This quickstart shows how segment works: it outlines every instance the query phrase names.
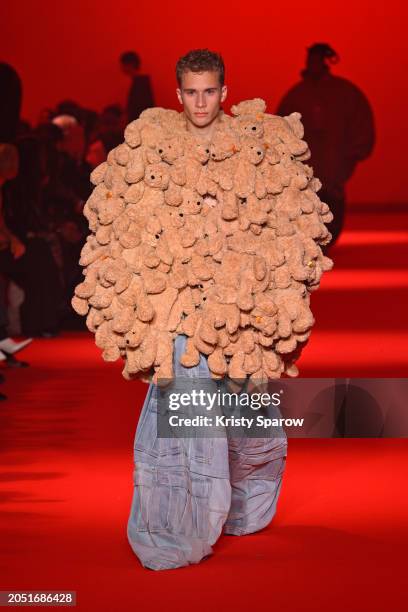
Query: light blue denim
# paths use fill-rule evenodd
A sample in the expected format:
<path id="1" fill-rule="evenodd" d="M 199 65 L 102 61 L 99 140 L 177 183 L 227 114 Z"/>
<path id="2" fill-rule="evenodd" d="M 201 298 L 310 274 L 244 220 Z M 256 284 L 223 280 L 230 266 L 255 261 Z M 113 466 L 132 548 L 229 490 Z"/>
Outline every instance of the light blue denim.
<path id="1" fill-rule="evenodd" d="M 144 567 L 156 570 L 178 568 L 199 562 L 213 553 L 212 546 L 222 533 L 240 535 L 256 532 L 269 524 L 275 514 L 287 455 L 287 436 L 276 438 L 221 437 L 217 438 L 157 438 L 157 401 L 152 383 L 147 393 L 136 431 L 134 446 L 134 493 L 127 528 L 127 535 L 130 545 Z M 192 368 L 185 368 L 179 364 L 179 357 L 184 351 L 186 336 L 178 335 L 175 340 L 174 376 L 209 378 L 210 374 L 205 356 L 201 355 L 199 364 Z"/>

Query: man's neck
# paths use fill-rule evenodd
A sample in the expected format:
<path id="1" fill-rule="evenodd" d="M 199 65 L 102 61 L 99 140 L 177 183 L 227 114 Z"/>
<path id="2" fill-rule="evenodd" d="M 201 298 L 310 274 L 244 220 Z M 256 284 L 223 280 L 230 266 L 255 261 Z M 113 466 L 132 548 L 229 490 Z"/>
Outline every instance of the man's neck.
<path id="1" fill-rule="evenodd" d="M 203 140 L 211 141 L 218 126 L 220 122 L 222 111 L 220 110 L 218 114 L 211 123 L 205 126 L 201 127 L 196 126 L 192 122 L 188 120 L 186 115 L 186 129 L 195 136 Z"/>

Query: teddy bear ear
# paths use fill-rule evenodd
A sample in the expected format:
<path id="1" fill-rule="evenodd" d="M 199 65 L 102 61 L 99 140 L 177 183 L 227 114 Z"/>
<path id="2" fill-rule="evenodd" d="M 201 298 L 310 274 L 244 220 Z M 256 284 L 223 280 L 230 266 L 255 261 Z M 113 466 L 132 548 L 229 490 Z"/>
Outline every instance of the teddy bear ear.
<path id="1" fill-rule="evenodd" d="M 301 119 L 302 115 L 298 112 L 293 112 L 288 116 L 284 117 L 284 118 L 290 126 L 292 130 L 297 138 L 302 139 L 304 135 L 304 128 Z"/>
<path id="2" fill-rule="evenodd" d="M 141 145 L 141 137 L 140 132 L 141 122 L 138 120 L 134 120 L 127 125 L 124 131 L 124 135 L 126 143 L 132 148 L 135 148 Z"/>

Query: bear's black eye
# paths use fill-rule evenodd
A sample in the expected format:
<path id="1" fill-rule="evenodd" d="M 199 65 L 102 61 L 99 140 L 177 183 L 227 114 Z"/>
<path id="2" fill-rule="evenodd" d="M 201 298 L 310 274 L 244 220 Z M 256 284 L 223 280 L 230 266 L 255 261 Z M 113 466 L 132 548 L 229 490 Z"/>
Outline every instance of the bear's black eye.
<path id="1" fill-rule="evenodd" d="M 256 130 L 256 126 L 253 126 L 252 129 L 254 132 Z"/>
<path id="2" fill-rule="evenodd" d="M 290 157 L 291 160 L 294 160 L 294 156 L 292 154 Z"/>
<path id="3" fill-rule="evenodd" d="M 196 204 L 199 205 L 200 205 L 200 201 L 197 201 Z"/>
<path id="4" fill-rule="evenodd" d="M 151 175 L 151 179 L 154 180 L 155 179 L 155 175 Z"/>
<path id="5" fill-rule="evenodd" d="M 159 233 L 158 235 L 157 233 L 155 236 L 156 239 L 159 239 L 160 237 Z"/>
<path id="6" fill-rule="evenodd" d="M 160 153 L 158 154 L 160 154 L 164 153 L 163 152 L 162 148 L 161 150 L 160 148 L 158 152 Z"/>
<path id="7" fill-rule="evenodd" d="M 206 301 L 206 297 L 204 295 L 203 300 L 204 301 Z"/>
<path id="8" fill-rule="evenodd" d="M 214 159 L 216 155 L 215 154 L 215 153 L 212 153 L 211 155 Z"/>
<path id="9" fill-rule="evenodd" d="M 182 217 L 183 217 L 183 213 L 179 213 L 179 216 Z"/>
<path id="10" fill-rule="evenodd" d="M 205 152 L 207 154 L 211 153 L 210 152 L 209 149 L 206 149 Z"/>
<path id="11" fill-rule="evenodd" d="M 257 155 L 261 155 L 261 151 L 257 151 Z"/>

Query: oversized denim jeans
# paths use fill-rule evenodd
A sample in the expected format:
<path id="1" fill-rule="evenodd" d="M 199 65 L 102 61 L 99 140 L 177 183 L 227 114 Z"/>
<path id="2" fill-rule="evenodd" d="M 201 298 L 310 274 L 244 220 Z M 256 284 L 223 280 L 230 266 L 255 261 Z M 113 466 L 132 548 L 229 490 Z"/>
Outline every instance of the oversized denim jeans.
<path id="1" fill-rule="evenodd" d="M 157 438 L 157 400 L 150 384 L 137 427 L 134 445 L 134 493 L 127 528 L 128 541 L 143 566 L 156 570 L 176 568 L 199 562 L 212 553 L 212 546 L 222 533 L 240 535 L 256 532 L 269 524 L 275 514 L 286 461 L 287 441 L 285 434 L 278 438 L 219 437 L 215 438 Z M 186 337 L 180 335 L 175 338 L 174 363 L 174 376 L 209 378 L 210 374 L 205 356 L 201 355 L 199 364 L 192 368 L 185 368 L 179 364 L 179 357 L 184 351 Z"/>

